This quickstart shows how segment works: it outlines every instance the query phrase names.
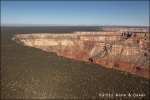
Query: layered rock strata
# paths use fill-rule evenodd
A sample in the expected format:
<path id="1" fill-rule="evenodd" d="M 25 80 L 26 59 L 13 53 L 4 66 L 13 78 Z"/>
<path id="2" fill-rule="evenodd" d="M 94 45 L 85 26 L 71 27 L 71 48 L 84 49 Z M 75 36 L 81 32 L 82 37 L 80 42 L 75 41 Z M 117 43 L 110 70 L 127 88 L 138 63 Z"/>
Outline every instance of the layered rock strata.
<path id="1" fill-rule="evenodd" d="M 109 27 L 102 27 L 97 29 L 97 30 L 108 31 L 114 31 L 127 32 L 149 32 L 149 27 L 115 27 L 111 26 L 113 27 L 109 26 L 111 27 L 107 26 Z"/>
<path id="2" fill-rule="evenodd" d="M 150 57 L 150 48 L 149 50 L 150 44 L 149 37 L 149 33 L 121 32 L 73 32 L 75 33 L 71 33 L 65 34 L 67 33 L 61 34 L 42 33 L 32 34 L 20 34 L 16 35 L 11 39 L 26 46 L 38 48 L 48 52 L 53 52 L 57 53 L 57 54 L 65 57 L 83 61 L 96 63 L 104 66 L 110 68 L 121 70 L 135 74 L 144 77 L 149 78 L 150 64 L 149 65 Z"/>

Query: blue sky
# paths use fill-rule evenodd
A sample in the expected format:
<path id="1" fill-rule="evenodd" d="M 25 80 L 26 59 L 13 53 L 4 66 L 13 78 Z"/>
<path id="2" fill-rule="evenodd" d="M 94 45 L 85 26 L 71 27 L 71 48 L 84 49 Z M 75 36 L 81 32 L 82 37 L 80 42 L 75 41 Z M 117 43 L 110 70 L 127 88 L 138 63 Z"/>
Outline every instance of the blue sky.
<path id="1" fill-rule="evenodd" d="M 149 1 L 1 1 L 1 24 L 50 24 L 71 25 L 132 25 L 145 26 L 149 26 Z"/>

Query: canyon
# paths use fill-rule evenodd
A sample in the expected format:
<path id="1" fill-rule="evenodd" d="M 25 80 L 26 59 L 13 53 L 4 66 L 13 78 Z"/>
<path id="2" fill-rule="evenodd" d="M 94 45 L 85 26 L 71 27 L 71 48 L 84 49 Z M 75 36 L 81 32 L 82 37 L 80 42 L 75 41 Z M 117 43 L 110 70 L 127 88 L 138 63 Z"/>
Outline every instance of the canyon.
<path id="1" fill-rule="evenodd" d="M 120 70 L 134 74 L 142 77 L 149 78 L 150 66 L 149 61 L 150 63 L 150 50 L 149 31 L 148 29 L 134 28 L 105 28 L 101 29 L 97 29 L 101 31 L 90 32 L 78 31 L 71 33 L 41 33 L 19 34 L 13 36 L 12 40 L 22 44 L 26 46 L 37 48 L 47 52 L 52 52 L 56 53 L 61 56 L 78 60 L 99 64 L 108 68 L 112 68 L 118 70 Z"/>

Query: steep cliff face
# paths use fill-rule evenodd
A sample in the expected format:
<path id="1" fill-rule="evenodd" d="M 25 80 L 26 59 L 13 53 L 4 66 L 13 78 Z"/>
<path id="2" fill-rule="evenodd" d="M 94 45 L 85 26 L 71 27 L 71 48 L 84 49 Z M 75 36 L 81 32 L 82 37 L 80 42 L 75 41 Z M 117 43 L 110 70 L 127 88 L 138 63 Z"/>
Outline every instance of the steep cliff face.
<path id="1" fill-rule="evenodd" d="M 74 32 L 74 34 L 24 34 L 16 35 L 11 39 L 13 40 L 23 44 L 23 45 L 38 48 L 48 52 L 54 52 L 58 54 L 59 55 L 79 60 L 91 62 L 99 64 L 109 68 L 112 68 L 125 71 L 144 77 L 149 78 L 149 73 L 150 63 L 149 65 L 150 57 L 150 50 L 149 48 L 150 44 L 149 37 L 149 33 L 142 34 L 138 33 L 130 33 L 126 32 L 122 33 L 118 32 Z"/>

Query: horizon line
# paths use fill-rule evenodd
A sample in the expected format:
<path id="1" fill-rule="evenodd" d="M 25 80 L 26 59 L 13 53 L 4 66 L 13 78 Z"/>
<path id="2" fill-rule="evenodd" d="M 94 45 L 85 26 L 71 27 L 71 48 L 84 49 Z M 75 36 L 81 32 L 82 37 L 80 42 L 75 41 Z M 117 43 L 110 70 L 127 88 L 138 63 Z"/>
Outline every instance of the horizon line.
<path id="1" fill-rule="evenodd" d="M 115 25 L 103 24 L 105 25 L 97 24 L 1 24 L 1 26 L 137 26 L 141 27 L 139 26 L 143 27 L 141 26 L 146 27 L 150 27 L 146 25 Z"/>
<path id="2" fill-rule="evenodd" d="M 138 26 L 149 27 L 149 25 L 115 25 L 105 24 L 101 25 L 103 24 L 21 24 L 17 23 L 11 24 L 13 23 L 9 24 L 1 24 L 1 26 Z"/>

